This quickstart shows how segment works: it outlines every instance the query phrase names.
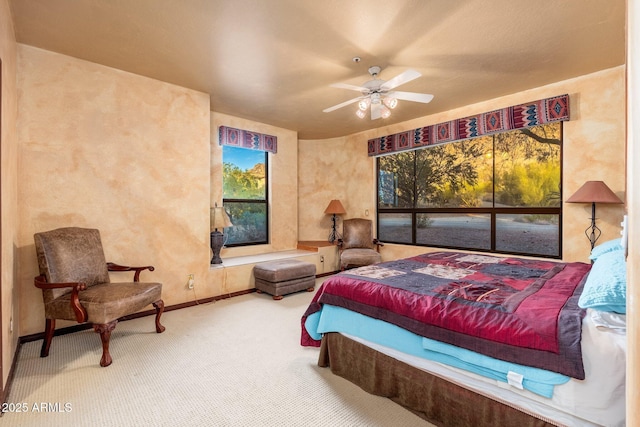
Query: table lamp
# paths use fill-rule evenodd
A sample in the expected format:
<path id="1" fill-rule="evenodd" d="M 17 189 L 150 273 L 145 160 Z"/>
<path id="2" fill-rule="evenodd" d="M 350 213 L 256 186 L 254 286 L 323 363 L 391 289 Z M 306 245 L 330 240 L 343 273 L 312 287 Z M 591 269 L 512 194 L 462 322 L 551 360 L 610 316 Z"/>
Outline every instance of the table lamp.
<path id="1" fill-rule="evenodd" d="M 233 226 L 228 215 L 224 209 L 224 207 L 218 207 L 216 202 L 214 207 L 210 211 L 210 227 L 211 231 L 210 236 L 210 243 L 213 254 L 211 261 L 211 264 L 221 264 L 222 260 L 220 256 L 220 252 L 224 243 L 224 234 L 217 229 L 223 229 L 227 227 Z"/>
<path id="2" fill-rule="evenodd" d="M 341 203 L 340 200 L 335 199 L 331 201 L 323 213 L 332 215 L 332 232 L 330 233 L 328 241 L 333 243 L 340 238 L 336 228 L 336 215 L 341 214 L 345 214 L 346 210 Z"/>

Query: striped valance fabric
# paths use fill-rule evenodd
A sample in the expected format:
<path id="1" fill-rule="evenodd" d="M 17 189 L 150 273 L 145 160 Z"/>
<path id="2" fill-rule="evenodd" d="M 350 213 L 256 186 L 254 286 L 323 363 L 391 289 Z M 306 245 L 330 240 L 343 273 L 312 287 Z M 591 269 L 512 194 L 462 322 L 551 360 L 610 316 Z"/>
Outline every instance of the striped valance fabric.
<path id="1" fill-rule="evenodd" d="M 509 130 L 524 128 L 552 122 L 569 120 L 569 96 L 567 94 L 530 102 L 493 111 L 420 128 L 368 140 L 368 156 L 375 156 L 467 139 Z"/>
<path id="2" fill-rule="evenodd" d="M 270 135 L 238 129 L 225 126 L 219 126 L 219 144 L 269 152 L 273 153 L 277 153 L 277 137 Z"/>

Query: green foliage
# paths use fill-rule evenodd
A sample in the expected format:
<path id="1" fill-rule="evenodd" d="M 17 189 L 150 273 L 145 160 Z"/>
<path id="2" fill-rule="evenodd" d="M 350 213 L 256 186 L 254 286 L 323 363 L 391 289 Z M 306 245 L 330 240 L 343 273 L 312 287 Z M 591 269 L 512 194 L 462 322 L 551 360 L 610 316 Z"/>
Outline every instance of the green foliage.
<path id="1" fill-rule="evenodd" d="M 250 169 L 243 170 L 235 164 L 230 162 L 223 162 L 223 196 L 225 200 L 225 207 L 234 226 L 227 229 L 225 234 L 228 238 L 227 245 L 267 242 L 267 225 L 266 202 L 267 190 L 265 185 L 266 181 L 265 163 L 258 163 Z M 261 202 L 251 202 L 252 199 Z"/>
<path id="2" fill-rule="evenodd" d="M 530 162 L 525 164 L 514 165 L 510 170 L 503 172 L 501 176 L 497 179 L 497 190 L 499 203 L 511 206 L 557 206 L 558 200 L 553 198 L 551 195 L 558 190 L 560 182 L 560 166 L 558 161 L 549 161 L 545 163 Z"/>
<path id="3" fill-rule="evenodd" d="M 559 206 L 560 173 L 561 169 L 560 161 L 559 126 L 546 125 L 535 127 L 531 129 L 501 134 L 496 137 L 496 196 L 497 202 L 508 206 Z"/>
<path id="4" fill-rule="evenodd" d="M 254 168 L 247 170 L 242 170 L 236 164 L 224 162 L 223 165 L 223 192 L 224 198 L 235 199 L 265 199 L 266 192 L 265 185 L 265 168 L 264 164 L 257 164 Z"/>
<path id="5" fill-rule="evenodd" d="M 382 184 L 379 190 L 379 206 L 384 207 L 412 208 L 429 207 L 477 207 L 486 202 L 493 205 L 493 180 L 495 179 L 495 203 L 511 206 L 559 206 L 560 170 L 560 125 L 554 124 L 519 130 L 407 152 L 381 157 L 379 163 Z"/>
<path id="6" fill-rule="evenodd" d="M 425 171 L 419 175 L 416 187 L 417 193 L 417 206 L 422 207 L 431 205 L 440 206 L 458 205 L 460 195 L 464 188 L 468 188 L 477 184 L 478 180 L 477 159 L 481 158 L 486 148 L 481 144 L 475 144 L 468 141 L 464 141 L 454 144 L 446 144 L 417 152 L 418 171 Z"/>
<path id="7" fill-rule="evenodd" d="M 416 175 L 414 172 L 415 152 L 401 152 L 394 155 L 379 158 L 380 170 L 386 172 L 384 180 L 384 186 L 379 189 L 379 198 L 381 204 L 388 204 L 391 200 L 394 207 L 413 207 L 414 204 L 413 199 L 414 196 L 413 191 Z"/>
<path id="8" fill-rule="evenodd" d="M 416 216 L 416 220 L 417 224 L 416 223 L 417 228 L 421 229 L 422 228 L 426 228 L 430 227 L 433 223 L 433 220 L 426 214 L 420 214 Z"/>
<path id="9" fill-rule="evenodd" d="M 462 207 L 477 207 L 481 206 L 484 195 L 491 192 L 491 181 L 484 180 L 474 185 L 470 183 L 465 183 L 463 187 L 457 193 L 458 204 Z"/>
<path id="10" fill-rule="evenodd" d="M 233 227 L 226 230 L 228 237 L 228 244 L 266 242 L 267 237 L 266 235 L 267 225 L 266 204 L 262 203 L 240 202 L 226 202 L 225 207 L 229 212 Z"/>

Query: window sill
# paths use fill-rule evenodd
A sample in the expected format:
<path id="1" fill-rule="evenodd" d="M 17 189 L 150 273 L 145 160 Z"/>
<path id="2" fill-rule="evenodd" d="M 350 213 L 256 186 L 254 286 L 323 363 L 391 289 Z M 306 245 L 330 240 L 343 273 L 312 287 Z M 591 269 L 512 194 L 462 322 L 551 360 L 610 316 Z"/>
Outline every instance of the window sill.
<path id="1" fill-rule="evenodd" d="M 280 251 L 261 254 L 232 257 L 224 257 L 222 264 L 211 264 L 209 268 L 215 269 L 238 266 L 257 263 L 289 258 L 294 258 L 304 256 L 317 256 L 317 252 L 306 250 L 289 250 L 287 251 Z"/>

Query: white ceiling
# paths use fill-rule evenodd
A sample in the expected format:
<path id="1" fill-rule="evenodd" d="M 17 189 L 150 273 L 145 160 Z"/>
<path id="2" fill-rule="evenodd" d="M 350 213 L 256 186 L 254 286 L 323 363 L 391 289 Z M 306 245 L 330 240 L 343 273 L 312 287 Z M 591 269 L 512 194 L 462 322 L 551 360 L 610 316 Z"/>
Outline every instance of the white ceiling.
<path id="1" fill-rule="evenodd" d="M 204 0 L 10 0 L 17 41 L 211 94 L 211 110 L 298 131 L 299 139 L 321 139 L 346 135 L 459 107 L 624 64 L 625 58 L 625 0 Z M 356 103 L 326 114 L 321 110 L 357 96 L 357 92 L 329 87 L 332 82 L 360 85 L 370 78 L 366 70 L 374 64 L 382 67 L 380 78 L 387 80 L 410 68 L 420 72 L 423 76 L 402 86 L 397 90 L 430 93 L 436 96 L 429 105 L 402 100 L 389 118 L 372 121 L 355 117 Z M 358 63 L 351 61 L 356 55 L 363 59 Z"/>

